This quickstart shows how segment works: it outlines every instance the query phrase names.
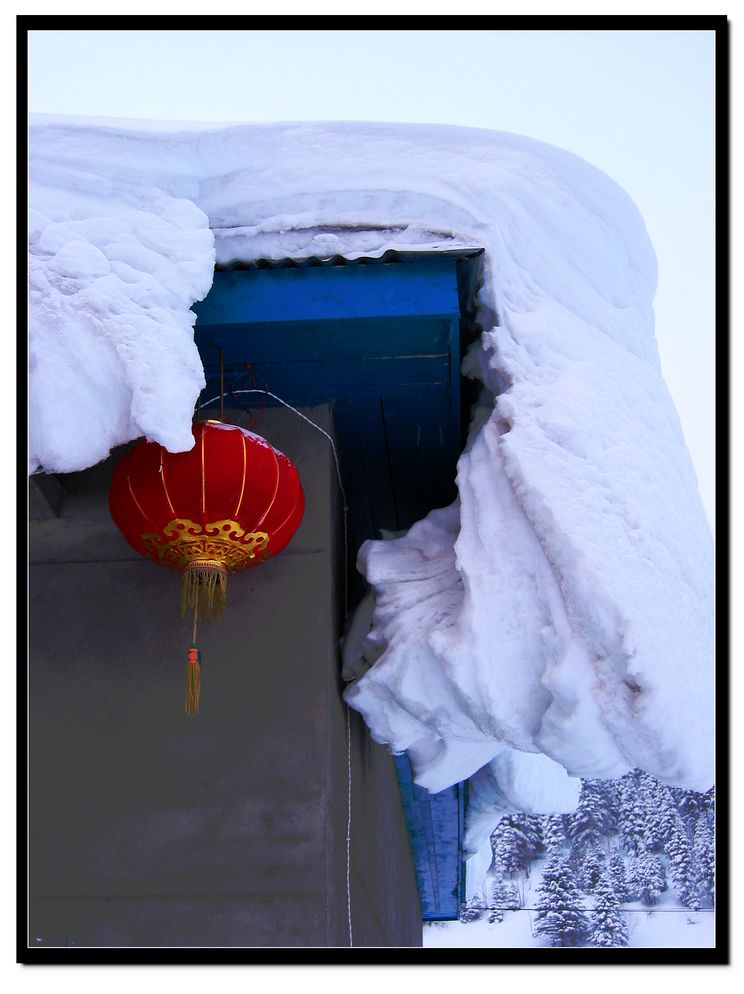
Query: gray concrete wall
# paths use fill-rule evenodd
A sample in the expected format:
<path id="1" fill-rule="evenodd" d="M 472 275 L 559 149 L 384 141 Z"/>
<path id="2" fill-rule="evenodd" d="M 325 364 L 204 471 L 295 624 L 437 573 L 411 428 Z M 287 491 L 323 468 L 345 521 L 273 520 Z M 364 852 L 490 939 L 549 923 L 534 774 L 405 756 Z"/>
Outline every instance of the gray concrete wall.
<path id="1" fill-rule="evenodd" d="M 349 944 L 346 874 L 347 776 L 346 710 L 340 696 L 337 650 L 340 509 L 328 442 L 289 411 L 268 410 L 258 429 L 296 463 L 307 496 L 305 520 L 287 550 L 256 569 L 229 577 L 227 611 L 217 623 L 201 623 L 202 697 L 200 715 L 186 719 L 183 701 L 190 621 L 180 617 L 180 576 L 142 559 L 130 549 L 108 517 L 107 494 L 115 457 L 85 472 L 64 478 L 59 518 L 35 494 L 30 532 L 30 944 L 40 946 L 345 946 Z M 385 750 L 371 742 L 358 716 L 352 713 L 352 813 L 351 908 L 354 945 L 413 946 L 422 944 L 418 901 L 392 761 Z M 328 430 L 332 426 L 328 408 L 306 412 Z"/>

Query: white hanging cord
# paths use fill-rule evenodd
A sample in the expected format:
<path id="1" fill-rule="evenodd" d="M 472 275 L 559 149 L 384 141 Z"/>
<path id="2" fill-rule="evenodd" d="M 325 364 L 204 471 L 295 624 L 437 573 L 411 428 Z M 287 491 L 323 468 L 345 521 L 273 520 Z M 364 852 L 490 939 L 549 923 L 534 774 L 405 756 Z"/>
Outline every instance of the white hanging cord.
<path id="1" fill-rule="evenodd" d="M 346 847 L 346 875 L 348 932 L 349 936 L 349 946 L 353 948 L 350 876 L 351 854 L 352 795 L 351 737 L 351 727 L 350 708 L 347 702 L 346 707 L 347 753 L 347 781 L 348 785 L 347 808 L 348 813 L 347 822 Z"/>
<path id="2" fill-rule="evenodd" d="M 250 393 L 257 393 L 266 395 L 271 397 L 296 414 L 323 434 L 328 440 L 332 448 L 340 491 L 344 499 L 344 509 L 346 512 L 346 497 L 343 485 L 337 451 L 333 439 L 327 432 L 301 412 L 287 402 L 270 391 L 265 389 L 255 388 L 247 388 L 228 392 L 234 395 Z M 226 396 L 227 391 L 220 396 L 216 396 L 199 405 L 200 409 Z"/>
<path id="3" fill-rule="evenodd" d="M 293 412 L 324 435 L 330 443 L 334 459 L 338 483 L 343 502 L 344 576 L 344 622 L 348 614 L 348 503 L 343 485 L 338 456 L 333 438 L 323 429 L 304 414 L 269 390 L 256 388 L 229 391 L 232 394 L 259 393 L 271 397 Z M 349 946 L 353 947 L 350 876 L 351 851 L 352 797 L 351 730 L 350 708 L 346 703 L 347 761 L 347 805 L 346 864 L 347 911 Z M 227 392 L 223 392 L 219 395 L 199 405 L 199 409 L 220 400 L 221 404 Z"/>

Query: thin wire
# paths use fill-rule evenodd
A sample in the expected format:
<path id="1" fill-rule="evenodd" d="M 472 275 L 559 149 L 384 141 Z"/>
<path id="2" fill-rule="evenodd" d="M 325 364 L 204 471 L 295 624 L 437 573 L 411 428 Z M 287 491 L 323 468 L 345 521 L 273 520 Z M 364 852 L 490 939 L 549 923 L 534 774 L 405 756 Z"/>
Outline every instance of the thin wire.
<path id="1" fill-rule="evenodd" d="M 339 488 L 343 501 L 343 528 L 344 550 L 343 564 L 344 584 L 344 622 L 348 613 L 348 504 L 343 484 L 338 456 L 334 440 L 327 432 L 305 415 L 280 397 L 268 390 L 256 388 L 229 391 L 231 395 L 250 393 L 264 394 L 271 397 L 296 414 L 326 437 L 332 449 Z M 352 796 L 351 729 L 350 708 L 346 703 L 347 761 L 347 811 L 346 860 L 347 917 L 350 948 L 353 947 L 353 935 L 351 905 L 350 870 L 351 854 Z M 222 394 L 204 402 L 200 407 L 205 407 L 219 399 L 222 405 L 226 392 L 221 384 Z"/>
<path id="2" fill-rule="evenodd" d="M 350 708 L 347 702 L 346 709 L 347 743 L 347 780 L 348 786 L 347 809 L 348 813 L 346 841 L 346 877 L 347 899 L 347 914 L 349 938 L 349 946 L 353 948 L 350 876 L 351 850 L 352 799 L 351 736 L 351 729 Z"/>

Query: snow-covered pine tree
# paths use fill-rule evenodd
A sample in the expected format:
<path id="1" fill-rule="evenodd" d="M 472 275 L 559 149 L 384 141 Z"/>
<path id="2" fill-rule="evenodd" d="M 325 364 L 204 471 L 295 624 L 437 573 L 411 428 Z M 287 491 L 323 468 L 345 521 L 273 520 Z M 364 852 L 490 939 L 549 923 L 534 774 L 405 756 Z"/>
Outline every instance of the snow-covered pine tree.
<path id="1" fill-rule="evenodd" d="M 672 788 L 675 799 L 677 809 L 682 817 L 694 826 L 703 806 L 703 795 L 694 791 L 681 788 Z"/>
<path id="2" fill-rule="evenodd" d="M 628 945 L 628 931 L 625 919 L 620 909 L 620 904 L 613 881 L 608 873 L 604 873 L 597 884 L 595 891 L 596 895 L 595 905 L 590 917 L 589 930 L 589 945 L 600 947 L 619 947 Z"/>
<path id="3" fill-rule="evenodd" d="M 530 864 L 542 849 L 542 844 L 539 831 L 539 818 L 518 813 L 503 817 L 491 837 L 491 845 L 495 864 L 502 867 L 504 874 L 511 877 L 520 872 L 528 870 Z"/>
<path id="4" fill-rule="evenodd" d="M 522 847 L 524 859 L 524 869 L 529 877 L 530 866 L 533 861 L 544 852 L 544 847 L 539 816 L 519 812 L 509 816 L 510 822 L 517 832 L 521 832 L 523 839 Z"/>
<path id="5" fill-rule="evenodd" d="M 593 893 L 605 871 L 605 858 L 599 844 L 585 850 L 578 869 L 578 884 L 582 891 L 589 893 Z"/>
<path id="6" fill-rule="evenodd" d="M 690 875 L 693 892 L 700 900 L 703 907 L 713 907 L 715 903 L 715 875 L 714 836 L 707 816 L 704 811 L 697 819 L 692 846 Z"/>
<path id="7" fill-rule="evenodd" d="M 714 822 L 715 802 L 715 787 L 711 787 L 702 797 L 702 807 L 708 816 L 711 827 L 713 827 Z"/>
<path id="8" fill-rule="evenodd" d="M 616 832 L 618 812 L 618 801 L 616 789 L 616 785 L 617 781 L 611 780 L 598 780 L 597 783 L 602 799 L 605 812 L 605 835 L 610 835 Z"/>
<path id="9" fill-rule="evenodd" d="M 676 830 L 677 823 L 681 821 L 672 789 L 665 786 L 661 796 L 661 808 L 659 818 L 659 837 L 665 851 Z"/>
<path id="10" fill-rule="evenodd" d="M 638 855 L 631 853 L 626 858 L 626 875 L 627 895 L 626 902 L 639 900 L 638 885 Z"/>
<path id="11" fill-rule="evenodd" d="M 521 907 L 522 903 L 517 885 L 512 882 L 504 880 L 500 874 L 493 881 L 490 888 L 489 913 L 488 921 L 493 924 L 503 921 L 505 910 L 515 910 Z"/>
<path id="12" fill-rule="evenodd" d="M 524 851 L 520 835 L 507 820 L 502 818 L 492 838 L 492 845 L 495 863 L 501 867 L 504 874 L 511 878 L 524 868 Z"/>
<path id="13" fill-rule="evenodd" d="M 490 900 L 493 907 L 503 910 L 515 910 L 521 907 L 522 903 L 517 886 L 512 882 L 504 880 L 503 878 L 496 878 L 491 887 L 491 895 Z"/>
<path id="14" fill-rule="evenodd" d="M 635 862 L 633 888 L 642 902 L 649 908 L 653 906 L 666 888 L 666 881 L 663 863 L 657 855 L 642 849 L 638 854 Z"/>
<path id="15" fill-rule="evenodd" d="M 630 893 L 625 860 L 619 849 L 613 847 L 610 853 L 607 870 L 615 893 L 619 902 L 622 904 L 630 899 Z"/>
<path id="16" fill-rule="evenodd" d="M 568 817 L 567 833 L 573 844 L 575 853 L 579 853 L 600 843 L 613 829 L 613 814 L 608 790 L 604 780 L 582 780 L 580 797 L 576 810 Z"/>
<path id="17" fill-rule="evenodd" d="M 617 790 L 618 800 L 618 819 L 617 828 L 622 846 L 629 854 L 636 854 L 643 848 L 645 829 L 645 814 L 640 782 L 642 771 L 634 768 L 619 781 Z"/>
<path id="18" fill-rule="evenodd" d="M 554 849 L 558 849 L 562 848 L 566 840 L 566 836 L 564 826 L 564 820 L 562 815 L 553 814 L 541 817 L 541 822 L 543 845 L 548 854 Z"/>
<path id="19" fill-rule="evenodd" d="M 581 945 L 586 935 L 588 924 L 587 919 L 581 907 L 581 895 L 573 879 L 573 873 L 567 858 L 554 849 L 546 860 L 542 881 L 537 891 L 537 908 L 533 928 L 534 936 L 544 935 L 550 938 L 552 946 L 574 946 Z"/>
<path id="20" fill-rule="evenodd" d="M 467 901 L 460 906 L 459 915 L 459 921 L 463 923 L 467 923 L 479 920 L 482 916 L 483 911 L 480 900 L 477 896 Z"/>
<path id="21" fill-rule="evenodd" d="M 644 848 L 649 852 L 662 852 L 664 843 L 662 816 L 664 808 L 664 799 L 668 788 L 644 771 L 641 771 L 638 778 L 643 824 L 643 840 Z"/>
<path id="22" fill-rule="evenodd" d="M 668 859 L 669 873 L 672 885 L 681 904 L 698 911 L 700 905 L 691 876 L 692 862 L 692 851 L 690 841 L 685 824 L 681 816 L 677 813 L 668 840 L 665 845 L 665 851 Z"/>

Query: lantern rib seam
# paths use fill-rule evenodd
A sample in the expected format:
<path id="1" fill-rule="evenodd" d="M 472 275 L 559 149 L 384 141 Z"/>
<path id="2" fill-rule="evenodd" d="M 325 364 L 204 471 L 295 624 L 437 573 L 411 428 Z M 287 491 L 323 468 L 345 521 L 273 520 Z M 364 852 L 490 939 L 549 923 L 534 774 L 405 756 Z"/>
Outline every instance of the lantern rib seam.
<path id="1" fill-rule="evenodd" d="M 127 474 L 127 483 L 129 491 L 136 506 L 139 511 L 151 527 L 156 527 L 148 514 L 146 514 L 136 497 L 133 490 L 130 476 Z"/>
<path id="2" fill-rule="evenodd" d="M 270 502 L 263 514 L 254 525 L 250 531 L 256 531 L 264 522 L 275 504 L 278 492 L 281 473 L 280 472 L 279 461 L 273 447 L 269 450 L 271 451 L 275 461 L 276 473 L 276 480 L 274 492 Z"/>
<path id="3" fill-rule="evenodd" d="M 165 468 L 163 460 L 163 451 L 161 448 L 160 459 L 160 476 L 165 495 L 170 509 L 171 514 L 175 515 L 175 510 L 169 495 L 165 479 Z"/>
<path id="4" fill-rule="evenodd" d="M 202 514 L 204 519 L 206 520 L 206 504 L 205 481 L 205 460 L 204 437 L 204 430 L 203 427 L 200 433 L 201 449 L 201 470 L 202 492 Z"/>
<path id="5" fill-rule="evenodd" d="M 247 468 L 247 453 L 245 436 L 241 434 L 242 447 L 243 451 L 243 468 L 241 490 L 239 498 L 234 514 L 236 518 L 238 517 L 244 494 Z"/>
<path id="6" fill-rule="evenodd" d="M 299 503 L 299 491 L 298 493 L 291 511 L 287 515 L 283 521 L 273 530 L 277 532 L 281 530 L 287 522 L 291 519 L 295 512 Z"/>

